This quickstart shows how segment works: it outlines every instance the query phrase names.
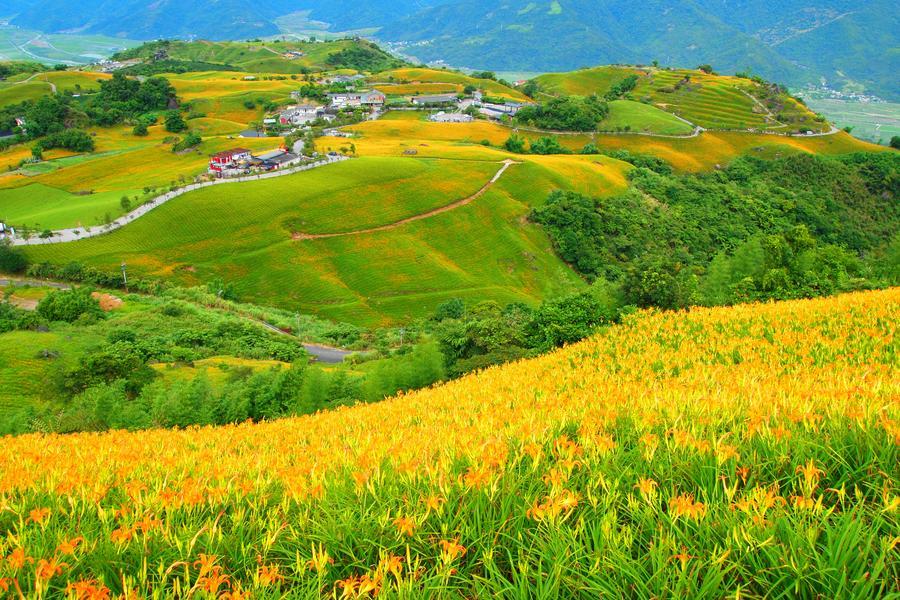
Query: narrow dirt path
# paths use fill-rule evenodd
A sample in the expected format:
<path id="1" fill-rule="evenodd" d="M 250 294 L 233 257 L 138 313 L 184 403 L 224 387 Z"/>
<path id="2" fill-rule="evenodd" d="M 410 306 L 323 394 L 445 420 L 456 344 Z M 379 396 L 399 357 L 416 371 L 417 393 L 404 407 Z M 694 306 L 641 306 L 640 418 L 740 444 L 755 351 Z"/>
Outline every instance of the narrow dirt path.
<path id="1" fill-rule="evenodd" d="M 395 229 L 409 223 L 425 219 L 448 212 L 469 204 L 483 195 L 498 181 L 509 167 L 520 163 L 510 159 L 503 161 L 502 166 L 492 178 L 480 190 L 469 196 L 438 208 L 385 225 L 369 228 L 345 232 L 317 234 L 308 234 L 299 232 L 292 234 L 292 239 L 296 241 L 321 239 L 359 235 Z"/>

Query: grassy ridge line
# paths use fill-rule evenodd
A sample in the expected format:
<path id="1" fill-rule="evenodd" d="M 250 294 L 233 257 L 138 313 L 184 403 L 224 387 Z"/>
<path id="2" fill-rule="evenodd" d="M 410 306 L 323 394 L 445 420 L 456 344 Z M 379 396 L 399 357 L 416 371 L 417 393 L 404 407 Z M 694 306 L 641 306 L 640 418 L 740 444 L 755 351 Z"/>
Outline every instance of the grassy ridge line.
<path id="1" fill-rule="evenodd" d="M 450 597 L 595 595 L 713 598 L 735 595 L 874 597 L 889 592 L 900 567 L 896 557 L 900 415 L 891 324 L 900 318 L 900 288 L 817 300 L 694 310 L 688 313 L 641 313 L 601 335 L 546 356 L 496 368 L 438 387 L 379 403 L 264 424 L 171 431 L 19 437 L 0 440 L 0 488 L 8 502 L 0 522 L 16 534 L 0 542 L 2 553 L 67 563 L 38 582 L 32 569 L 0 571 L 26 589 L 61 590 L 71 581 L 121 591 L 123 578 L 136 592 L 240 589 L 268 597 L 289 591 L 297 597 L 371 596 L 376 590 L 408 597 L 439 594 Z M 60 543 L 78 538 L 70 555 L 60 554 Z"/>

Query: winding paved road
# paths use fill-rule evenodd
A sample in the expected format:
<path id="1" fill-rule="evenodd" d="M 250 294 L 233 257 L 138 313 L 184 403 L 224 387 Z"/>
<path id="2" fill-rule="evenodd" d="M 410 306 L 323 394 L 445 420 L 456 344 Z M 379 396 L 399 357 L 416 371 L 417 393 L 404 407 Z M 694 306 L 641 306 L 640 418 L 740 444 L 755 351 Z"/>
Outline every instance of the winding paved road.
<path id="1" fill-rule="evenodd" d="M 207 187 L 228 184 L 261 180 L 289 175 L 349 159 L 345 156 L 329 156 L 318 161 L 292 168 L 256 175 L 226 179 L 217 179 L 213 181 L 191 184 L 158 196 L 127 214 L 106 225 L 91 227 L 71 228 L 52 231 L 50 237 L 10 238 L 13 246 L 41 245 L 65 243 L 103 235 L 116 230 L 134 221 L 159 206 L 183 194 Z"/>

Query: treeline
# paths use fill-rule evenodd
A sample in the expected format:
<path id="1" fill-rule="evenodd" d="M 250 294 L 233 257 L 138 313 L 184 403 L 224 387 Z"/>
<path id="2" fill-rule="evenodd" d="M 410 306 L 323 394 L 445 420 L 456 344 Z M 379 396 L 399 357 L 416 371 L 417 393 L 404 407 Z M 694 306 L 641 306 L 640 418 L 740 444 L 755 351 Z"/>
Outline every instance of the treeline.
<path id="1" fill-rule="evenodd" d="M 593 286 L 587 291 L 543 302 L 537 308 L 516 302 L 503 307 L 492 301 L 482 302 L 469 307 L 460 299 L 450 300 L 438 307 L 431 319 L 430 329 L 440 348 L 448 377 L 456 377 L 478 369 L 536 355 L 585 338 L 601 327 L 617 322 L 624 313 L 630 311 L 615 288 L 602 282 Z"/>
<path id="2" fill-rule="evenodd" d="M 12 61 L 8 62 L 0 62 L 0 81 L 13 76 L 25 73 L 30 74 L 43 72 L 51 70 L 51 68 L 41 63 L 26 61 Z"/>
<path id="3" fill-rule="evenodd" d="M 725 169 L 705 175 L 674 175 L 667 169 L 637 168 L 630 173 L 631 187 L 626 194 L 601 201 L 571 192 L 553 192 L 543 206 L 533 210 L 529 219 L 544 226 L 561 258 L 590 280 L 605 280 L 619 287 L 627 305 L 679 308 L 700 304 L 713 305 L 755 300 L 809 297 L 897 283 L 897 262 L 900 257 L 900 206 L 896 200 L 900 186 L 900 157 L 895 152 L 826 158 L 803 154 L 771 161 L 742 157 Z"/>

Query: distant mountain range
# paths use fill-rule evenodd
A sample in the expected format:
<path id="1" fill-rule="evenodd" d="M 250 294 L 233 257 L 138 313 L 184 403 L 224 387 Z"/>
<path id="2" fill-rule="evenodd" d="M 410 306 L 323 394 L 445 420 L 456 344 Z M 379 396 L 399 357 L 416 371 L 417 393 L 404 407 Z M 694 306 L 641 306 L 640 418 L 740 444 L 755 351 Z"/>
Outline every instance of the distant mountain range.
<path id="1" fill-rule="evenodd" d="M 555 71 L 606 63 L 648 63 L 657 59 L 661 64 L 692 67 L 707 62 L 722 72 L 750 71 L 793 86 L 824 81 L 832 87 L 854 85 L 892 100 L 900 99 L 900 46 L 897 35 L 900 25 L 896 0 L 515 0 L 381 0 L 271 0 L 266 3 L 250 3 L 239 0 L 158 0 L 149 4 L 146 0 L 6 0 L 0 15 L 10 17 L 13 24 L 49 32 L 97 33 L 140 39 L 199 37 L 213 39 L 241 39 L 280 33 L 279 17 L 298 13 L 308 20 L 326 23 L 332 31 L 375 30 L 375 37 L 422 61 L 443 61 L 454 66 L 511 71 Z"/>

